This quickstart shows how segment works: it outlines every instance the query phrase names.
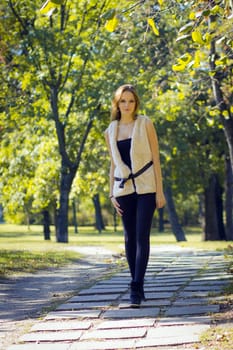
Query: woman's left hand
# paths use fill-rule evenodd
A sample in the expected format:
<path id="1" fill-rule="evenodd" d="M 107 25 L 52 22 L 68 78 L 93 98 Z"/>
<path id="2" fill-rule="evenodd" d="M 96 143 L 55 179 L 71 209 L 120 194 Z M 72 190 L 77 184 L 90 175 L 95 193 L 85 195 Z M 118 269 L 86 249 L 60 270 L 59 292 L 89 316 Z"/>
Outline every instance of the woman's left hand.
<path id="1" fill-rule="evenodd" d="M 156 208 L 159 209 L 164 207 L 166 203 L 166 200 L 163 192 L 157 192 L 156 195 Z"/>

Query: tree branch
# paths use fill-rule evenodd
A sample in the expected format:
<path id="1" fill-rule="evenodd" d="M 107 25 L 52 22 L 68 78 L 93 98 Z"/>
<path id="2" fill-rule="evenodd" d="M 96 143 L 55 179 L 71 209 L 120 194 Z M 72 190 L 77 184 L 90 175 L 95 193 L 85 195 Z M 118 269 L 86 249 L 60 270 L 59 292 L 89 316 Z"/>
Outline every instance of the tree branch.
<path id="1" fill-rule="evenodd" d="M 81 158 L 87 138 L 92 126 L 94 118 L 95 117 L 97 113 L 99 113 L 101 106 L 101 104 L 99 103 L 96 109 L 95 109 L 90 117 L 90 118 L 88 123 L 84 134 L 82 140 L 77 156 L 75 163 L 75 168 L 78 169 L 81 159 Z"/>

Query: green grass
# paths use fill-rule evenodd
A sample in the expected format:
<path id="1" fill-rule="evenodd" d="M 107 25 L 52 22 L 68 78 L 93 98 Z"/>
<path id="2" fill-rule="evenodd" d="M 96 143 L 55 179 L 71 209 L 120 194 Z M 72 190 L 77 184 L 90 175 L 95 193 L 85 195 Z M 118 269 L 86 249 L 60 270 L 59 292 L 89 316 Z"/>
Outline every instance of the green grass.
<path id="1" fill-rule="evenodd" d="M 31 226 L 29 231 L 26 226 L 20 225 L 14 225 L 2 224 L 0 227 L 0 275 L 4 276 L 15 273 L 33 272 L 40 269 L 50 267 L 57 267 L 73 261 L 80 258 L 80 254 L 66 248 L 78 246 L 101 246 L 116 253 L 121 253 L 124 249 L 124 240 L 122 230 L 119 226 L 117 233 L 114 233 L 112 227 L 107 227 L 106 231 L 100 234 L 91 227 L 80 227 L 77 235 L 71 227 L 69 231 L 69 243 L 56 243 L 54 231 L 51 235 L 51 241 L 45 241 L 43 237 L 42 226 Z M 201 229 L 196 227 L 186 229 L 186 234 L 187 242 L 176 243 L 175 237 L 167 227 L 164 233 L 159 233 L 154 229 L 152 230 L 151 241 L 151 246 L 175 244 L 182 247 L 188 247 L 200 249 L 223 250 L 230 246 L 231 242 L 203 242 L 201 239 Z"/>
<path id="2" fill-rule="evenodd" d="M 56 268 L 73 261 L 77 260 L 78 256 L 74 253 L 66 251 L 63 252 L 59 251 L 54 254 L 54 251 L 40 252 L 33 252 L 22 250 L 4 250 L 0 249 L 0 276 L 4 277 L 10 274 L 24 273 L 31 273 L 41 269 L 52 268 Z"/>

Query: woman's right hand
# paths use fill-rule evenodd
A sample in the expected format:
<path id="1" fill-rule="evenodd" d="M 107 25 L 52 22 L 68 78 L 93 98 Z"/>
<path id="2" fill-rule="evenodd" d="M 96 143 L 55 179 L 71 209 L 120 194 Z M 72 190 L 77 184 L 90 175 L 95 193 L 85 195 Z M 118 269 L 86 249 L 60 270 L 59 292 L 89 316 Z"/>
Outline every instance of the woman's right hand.
<path id="1" fill-rule="evenodd" d="M 115 197 L 111 197 L 111 201 L 114 207 L 115 208 L 118 215 L 121 216 L 123 215 L 123 211 L 120 207 L 120 205 L 116 199 Z"/>

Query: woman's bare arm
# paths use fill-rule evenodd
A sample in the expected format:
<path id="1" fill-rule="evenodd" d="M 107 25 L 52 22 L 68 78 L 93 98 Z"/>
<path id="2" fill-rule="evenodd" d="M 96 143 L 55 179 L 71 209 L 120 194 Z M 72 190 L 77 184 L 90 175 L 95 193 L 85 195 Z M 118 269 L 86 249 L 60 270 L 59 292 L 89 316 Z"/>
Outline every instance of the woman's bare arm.
<path id="1" fill-rule="evenodd" d="M 111 162 L 110 166 L 109 179 L 110 194 L 110 198 L 112 202 L 113 206 L 114 206 L 118 214 L 118 215 L 122 216 L 123 211 L 122 210 L 118 202 L 114 196 L 113 195 L 114 174 L 115 166 L 113 160 L 110 146 L 109 139 L 107 131 L 105 133 L 105 138 L 109 153 Z"/>

